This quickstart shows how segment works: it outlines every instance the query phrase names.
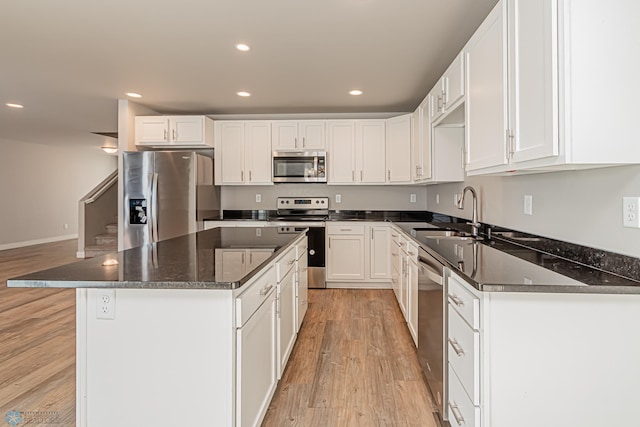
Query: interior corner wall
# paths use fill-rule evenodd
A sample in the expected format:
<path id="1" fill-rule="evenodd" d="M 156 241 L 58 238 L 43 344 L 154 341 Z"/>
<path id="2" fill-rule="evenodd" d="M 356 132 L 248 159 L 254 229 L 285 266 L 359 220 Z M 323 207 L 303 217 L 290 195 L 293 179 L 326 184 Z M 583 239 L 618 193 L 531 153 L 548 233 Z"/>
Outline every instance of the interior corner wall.
<path id="1" fill-rule="evenodd" d="M 427 194 L 427 208 L 432 211 L 469 219 L 472 211 L 470 193 L 465 198 L 465 209 L 461 211 L 454 206 L 454 195 L 460 192 L 467 185 L 473 186 L 479 194 L 479 222 L 506 227 L 516 230 L 636 257 L 640 257 L 640 229 L 623 227 L 623 196 L 640 197 L 640 164 L 593 169 L 500 177 L 468 177 L 464 183 L 429 186 Z M 524 215 L 524 195 L 532 195 L 533 215 Z"/>
<path id="2" fill-rule="evenodd" d="M 116 167 L 116 157 L 105 154 L 99 147 L 58 147 L 14 141 L 0 141 L 0 250 L 77 237 L 78 231 L 78 201 L 111 173 Z M 64 229 L 64 224 L 68 224 L 68 228 Z"/>

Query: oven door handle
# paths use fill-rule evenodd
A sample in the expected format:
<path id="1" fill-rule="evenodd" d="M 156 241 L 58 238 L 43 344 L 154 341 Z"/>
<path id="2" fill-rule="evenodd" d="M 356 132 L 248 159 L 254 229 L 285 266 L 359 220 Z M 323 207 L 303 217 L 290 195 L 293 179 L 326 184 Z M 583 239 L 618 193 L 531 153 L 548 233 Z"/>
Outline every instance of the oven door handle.
<path id="1" fill-rule="evenodd" d="M 442 273 L 434 269 L 429 265 L 421 261 L 419 263 L 420 273 L 425 275 L 430 280 L 440 285 L 443 285 L 443 277 Z"/>

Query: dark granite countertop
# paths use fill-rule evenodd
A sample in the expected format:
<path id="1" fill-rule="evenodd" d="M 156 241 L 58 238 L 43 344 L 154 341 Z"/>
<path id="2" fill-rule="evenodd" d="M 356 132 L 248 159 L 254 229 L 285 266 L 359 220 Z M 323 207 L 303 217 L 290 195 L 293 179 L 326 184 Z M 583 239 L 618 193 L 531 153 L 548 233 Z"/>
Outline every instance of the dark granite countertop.
<path id="1" fill-rule="evenodd" d="M 415 228 L 435 226 L 430 223 L 398 223 L 397 225 L 409 235 L 428 252 L 458 274 L 477 290 L 489 292 L 527 292 L 572 293 L 629 294 L 640 294 L 640 282 L 620 275 L 605 271 L 526 246 L 525 243 L 534 242 L 539 245 L 544 238 L 538 237 L 529 237 L 519 242 L 495 235 L 490 239 L 476 240 L 472 238 L 460 239 L 423 237 L 414 231 Z"/>
<path id="2" fill-rule="evenodd" d="M 6 281 L 9 287 L 97 288 L 101 287 L 118 288 L 174 289 L 223 289 L 230 290 L 239 288 L 292 244 L 301 234 L 280 234 L 277 228 L 227 228 L 223 227 L 199 232 L 120 252 L 80 261 L 67 265 L 29 274 Z M 251 266 L 251 271 L 243 272 L 237 268 L 237 264 L 224 257 L 222 253 L 243 250 L 260 252 L 264 261 Z M 107 260 L 117 260 L 117 265 L 102 265 Z"/>
<path id="3" fill-rule="evenodd" d="M 392 221 L 396 222 L 413 221 L 430 221 L 431 215 L 423 211 L 382 211 L 360 210 L 330 210 L 328 215 L 325 221 Z M 282 218 L 278 215 L 276 210 L 223 210 L 223 220 L 272 221 Z M 218 218 L 213 218 L 210 220 L 221 220 Z"/>

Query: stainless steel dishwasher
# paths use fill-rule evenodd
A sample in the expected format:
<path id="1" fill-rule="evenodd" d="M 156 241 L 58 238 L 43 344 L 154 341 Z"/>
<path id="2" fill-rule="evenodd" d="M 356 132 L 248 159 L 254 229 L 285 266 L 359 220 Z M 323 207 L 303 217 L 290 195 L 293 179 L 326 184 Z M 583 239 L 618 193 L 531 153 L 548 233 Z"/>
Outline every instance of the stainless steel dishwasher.
<path id="1" fill-rule="evenodd" d="M 447 418 L 444 401 L 446 396 L 445 367 L 446 356 L 445 335 L 446 304 L 444 288 L 444 266 L 420 246 L 419 250 L 418 283 L 418 358 L 434 400 L 440 421 L 444 423 Z"/>

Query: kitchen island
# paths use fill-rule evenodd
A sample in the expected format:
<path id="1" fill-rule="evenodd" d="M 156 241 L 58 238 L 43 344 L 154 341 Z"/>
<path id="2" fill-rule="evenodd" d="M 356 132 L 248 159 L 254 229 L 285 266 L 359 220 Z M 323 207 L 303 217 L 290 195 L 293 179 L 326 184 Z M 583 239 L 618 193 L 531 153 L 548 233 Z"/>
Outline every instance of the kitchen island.
<path id="1" fill-rule="evenodd" d="M 262 419 L 292 349 L 303 311 L 298 309 L 298 298 L 304 295 L 297 290 L 299 253 L 306 251 L 306 234 L 279 234 L 276 228 L 225 229 L 221 228 L 188 235 L 28 275 L 8 281 L 8 287 L 76 287 L 77 349 L 76 401 L 78 426 L 168 426 L 183 425 L 216 426 L 254 425 Z"/>

